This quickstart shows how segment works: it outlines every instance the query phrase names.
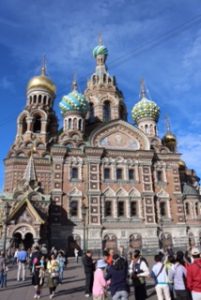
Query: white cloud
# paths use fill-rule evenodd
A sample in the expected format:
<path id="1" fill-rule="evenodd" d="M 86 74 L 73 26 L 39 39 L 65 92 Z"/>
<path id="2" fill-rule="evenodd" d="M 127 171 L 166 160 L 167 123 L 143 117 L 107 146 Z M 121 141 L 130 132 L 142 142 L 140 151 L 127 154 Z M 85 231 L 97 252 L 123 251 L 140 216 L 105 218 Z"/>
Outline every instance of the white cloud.
<path id="1" fill-rule="evenodd" d="M 14 88 L 14 86 L 13 82 L 8 79 L 8 78 L 4 76 L 4 77 L 0 79 L 0 86 L 1 88 L 6 90 L 10 89 L 10 90 Z"/>

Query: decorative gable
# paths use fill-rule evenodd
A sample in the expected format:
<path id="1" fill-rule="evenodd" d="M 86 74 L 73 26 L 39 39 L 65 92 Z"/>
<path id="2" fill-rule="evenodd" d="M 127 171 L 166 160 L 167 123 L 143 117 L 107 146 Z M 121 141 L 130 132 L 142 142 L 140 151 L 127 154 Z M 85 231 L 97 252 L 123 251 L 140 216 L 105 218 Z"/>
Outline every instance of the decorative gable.
<path id="1" fill-rule="evenodd" d="M 121 120 L 113 121 L 106 125 L 101 126 L 99 129 L 95 129 L 91 134 L 90 139 L 91 146 L 108 148 L 110 149 L 114 149 L 137 150 L 150 150 L 150 145 L 149 140 L 143 132 L 137 128 Z"/>

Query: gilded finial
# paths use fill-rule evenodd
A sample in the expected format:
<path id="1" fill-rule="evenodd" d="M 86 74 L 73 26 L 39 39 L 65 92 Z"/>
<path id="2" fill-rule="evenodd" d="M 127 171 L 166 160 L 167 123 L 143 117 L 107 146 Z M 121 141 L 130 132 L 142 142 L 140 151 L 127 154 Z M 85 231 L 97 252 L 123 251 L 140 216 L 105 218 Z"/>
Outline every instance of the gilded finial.
<path id="1" fill-rule="evenodd" d="M 102 33 L 99 33 L 98 42 L 98 43 L 100 46 L 104 44 L 103 43 Z"/>
<path id="2" fill-rule="evenodd" d="M 41 74 L 42 76 L 46 76 L 46 68 L 47 70 L 46 63 L 46 57 L 44 54 L 42 61 Z"/>
<path id="3" fill-rule="evenodd" d="M 36 147 L 37 146 L 33 145 L 30 153 L 30 157 L 34 156 L 33 155 L 36 151 Z"/>
<path id="4" fill-rule="evenodd" d="M 140 99 L 142 99 L 142 98 L 147 96 L 146 90 L 145 83 L 144 79 L 141 79 L 140 84 Z"/>

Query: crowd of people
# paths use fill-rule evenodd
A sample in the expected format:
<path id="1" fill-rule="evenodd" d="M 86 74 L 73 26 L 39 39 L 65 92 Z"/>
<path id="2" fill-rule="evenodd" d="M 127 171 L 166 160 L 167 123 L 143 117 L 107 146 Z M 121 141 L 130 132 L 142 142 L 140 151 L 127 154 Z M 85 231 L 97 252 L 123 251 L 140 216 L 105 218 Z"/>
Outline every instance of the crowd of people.
<path id="1" fill-rule="evenodd" d="M 134 250 L 131 257 L 124 255 L 123 251 L 116 252 L 112 249 L 104 250 L 101 258 L 97 259 L 93 259 L 93 253 L 89 249 L 82 257 L 82 263 L 85 276 L 85 297 L 91 297 L 95 300 L 103 300 L 107 299 L 118 300 L 125 300 L 129 299 L 131 286 L 134 291 L 135 300 L 145 300 L 147 297 L 147 287 L 146 283 L 147 279 L 152 280 L 158 300 L 201 300 L 201 254 L 199 248 L 192 248 L 189 254 L 178 251 L 175 254 L 172 250 L 165 253 L 161 251 L 154 257 L 154 264 L 150 266 L 146 258 L 141 255 L 140 250 Z M 27 276 L 26 272 L 29 270 L 34 288 L 34 293 L 33 297 L 40 300 L 42 288 L 45 281 L 49 289 L 49 298 L 51 299 L 55 296 L 55 292 L 58 285 L 62 283 L 65 266 L 67 265 L 67 259 L 63 250 L 58 250 L 53 247 L 48 255 L 47 249 L 43 249 L 36 244 L 32 250 L 26 251 L 23 246 L 15 251 L 13 257 L 12 264 L 17 264 L 17 268 L 16 281 L 25 281 Z M 3 251 L 0 254 L 0 288 L 7 287 L 7 278 L 8 266 Z M 79 263 L 79 249 L 74 250 L 75 263 Z"/>

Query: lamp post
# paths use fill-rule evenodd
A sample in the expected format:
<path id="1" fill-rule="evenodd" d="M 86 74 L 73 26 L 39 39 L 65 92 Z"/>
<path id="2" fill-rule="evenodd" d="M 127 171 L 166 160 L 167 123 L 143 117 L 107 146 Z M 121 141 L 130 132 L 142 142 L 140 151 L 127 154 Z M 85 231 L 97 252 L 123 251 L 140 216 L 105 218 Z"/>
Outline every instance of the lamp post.
<path id="1" fill-rule="evenodd" d="M 9 211 L 9 205 L 7 201 L 4 206 L 4 236 L 3 247 L 3 251 L 6 257 L 6 250 L 7 234 L 7 226 Z"/>
<path id="2" fill-rule="evenodd" d="M 84 204 L 83 204 L 82 208 L 82 212 L 83 228 L 83 249 L 85 253 L 87 249 L 87 237 L 88 239 L 86 230 L 88 228 L 86 228 L 87 226 L 86 221 L 87 217 L 87 213 L 88 207 Z"/>

